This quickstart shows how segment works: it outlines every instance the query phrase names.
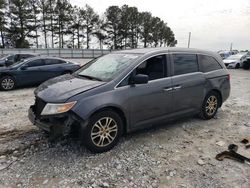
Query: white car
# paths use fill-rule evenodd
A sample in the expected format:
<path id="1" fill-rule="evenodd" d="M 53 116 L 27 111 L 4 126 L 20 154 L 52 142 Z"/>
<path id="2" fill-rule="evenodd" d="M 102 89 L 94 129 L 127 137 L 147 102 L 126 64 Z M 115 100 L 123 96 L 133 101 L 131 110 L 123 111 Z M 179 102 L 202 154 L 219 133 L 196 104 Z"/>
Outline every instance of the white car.
<path id="1" fill-rule="evenodd" d="M 243 66 L 243 62 L 247 61 L 246 54 L 247 53 L 240 53 L 238 54 L 229 56 L 229 57 L 223 60 L 224 63 L 227 68 L 235 68 L 235 69 L 239 68 Z"/>

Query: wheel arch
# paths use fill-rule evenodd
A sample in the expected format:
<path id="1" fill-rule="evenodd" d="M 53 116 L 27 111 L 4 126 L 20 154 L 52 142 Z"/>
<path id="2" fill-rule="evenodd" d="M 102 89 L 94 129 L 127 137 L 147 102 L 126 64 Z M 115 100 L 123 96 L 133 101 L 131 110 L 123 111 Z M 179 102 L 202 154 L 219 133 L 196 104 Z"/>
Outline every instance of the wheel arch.
<path id="1" fill-rule="evenodd" d="M 123 134 L 126 133 L 127 133 L 128 126 L 126 125 L 128 125 L 127 118 L 123 110 L 120 108 L 116 106 L 106 106 L 102 107 L 96 110 L 92 113 L 91 114 L 89 117 L 90 118 L 94 115 L 102 111 L 109 110 L 111 110 L 117 113 L 121 118 L 123 122 Z"/>
<path id="2" fill-rule="evenodd" d="M 220 91 L 221 90 L 215 89 L 211 89 L 213 90 L 210 90 L 207 94 L 211 92 L 216 92 L 218 94 L 220 101 L 219 99 L 220 104 L 219 102 L 219 107 L 223 106 L 222 105 L 222 95 Z"/>
<path id="3" fill-rule="evenodd" d="M 0 78 L 1 78 L 5 76 L 10 76 L 14 78 L 15 80 L 15 78 L 12 74 L 8 73 L 1 73 Z"/>

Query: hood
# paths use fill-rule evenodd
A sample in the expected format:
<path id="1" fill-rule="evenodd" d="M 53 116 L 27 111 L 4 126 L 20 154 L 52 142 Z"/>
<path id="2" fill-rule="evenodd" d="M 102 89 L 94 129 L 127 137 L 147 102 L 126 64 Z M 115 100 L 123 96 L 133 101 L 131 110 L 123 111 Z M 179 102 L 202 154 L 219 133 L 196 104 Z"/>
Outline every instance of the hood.
<path id="1" fill-rule="evenodd" d="M 60 76 L 49 80 L 41 84 L 35 91 L 35 95 L 47 102 L 55 103 L 58 102 L 64 102 L 71 97 L 72 97 L 77 94 L 84 92 L 99 86 L 105 84 L 105 82 L 90 80 L 83 78 L 78 78 L 72 75 L 67 74 L 67 75 Z"/>
<path id="2" fill-rule="evenodd" d="M 230 63 L 239 62 L 239 60 L 226 60 L 226 59 L 222 61 L 225 63 Z"/>

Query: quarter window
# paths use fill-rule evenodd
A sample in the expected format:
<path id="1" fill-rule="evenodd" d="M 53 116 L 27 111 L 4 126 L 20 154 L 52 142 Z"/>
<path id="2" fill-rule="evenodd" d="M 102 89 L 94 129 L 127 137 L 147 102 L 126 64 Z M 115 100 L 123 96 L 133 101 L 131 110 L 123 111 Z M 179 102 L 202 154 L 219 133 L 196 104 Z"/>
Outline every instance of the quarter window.
<path id="1" fill-rule="evenodd" d="M 199 60 L 202 70 L 202 72 L 208 72 L 220 69 L 222 69 L 221 65 L 216 61 L 213 57 L 205 55 L 199 55 Z"/>
<path id="2" fill-rule="evenodd" d="M 198 70 L 197 56 L 194 54 L 175 54 L 173 55 L 174 65 L 174 75 L 178 75 L 190 73 L 194 72 L 198 72 L 199 68 Z"/>
<path id="3" fill-rule="evenodd" d="M 165 55 L 160 55 L 151 58 L 145 61 L 137 67 L 136 72 L 136 74 L 141 74 L 148 75 L 149 79 L 149 80 L 153 80 L 163 78 L 164 76 L 164 69 L 165 59 L 166 61 Z"/>

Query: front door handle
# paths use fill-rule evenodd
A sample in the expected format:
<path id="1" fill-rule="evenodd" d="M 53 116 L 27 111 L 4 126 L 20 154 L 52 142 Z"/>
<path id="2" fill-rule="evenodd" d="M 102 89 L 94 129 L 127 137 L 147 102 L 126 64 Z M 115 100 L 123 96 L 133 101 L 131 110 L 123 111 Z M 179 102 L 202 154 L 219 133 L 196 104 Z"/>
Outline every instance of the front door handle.
<path id="1" fill-rule="evenodd" d="M 178 85 L 179 86 L 175 86 L 174 85 L 173 90 L 177 90 L 182 88 L 182 86 Z"/>
<path id="2" fill-rule="evenodd" d="M 173 88 L 164 88 L 163 91 L 168 92 L 173 90 Z"/>

